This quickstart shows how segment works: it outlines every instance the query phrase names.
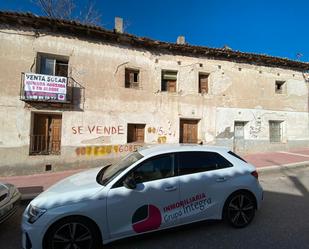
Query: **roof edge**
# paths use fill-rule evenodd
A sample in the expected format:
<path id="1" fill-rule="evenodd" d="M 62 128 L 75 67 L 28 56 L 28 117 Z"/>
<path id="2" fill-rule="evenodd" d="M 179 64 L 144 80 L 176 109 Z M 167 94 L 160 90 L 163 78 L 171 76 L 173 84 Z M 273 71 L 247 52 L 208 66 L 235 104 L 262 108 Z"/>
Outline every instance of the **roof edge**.
<path id="1" fill-rule="evenodd" d="M 19 28 L 24 27 L 29 27 L 37 30 L 48 31 L 55 34 L 59 33 L 88 40 L 104 41 L 109 43 L 125 45 L 154 51 L 185 55 L 196 57 L 203 57 L 222 60 L 259 65 L 292 69 L 299 71 L 309 71 L 309 62 L 302 62 L 289 59 L 267 55 L 237 51 L 228 49 L 212 48 L 204 46 L 199 46 L 187 44 L 179 44 L 154 40 L 149 38 L 141 37 L 126 33 L 119 33 L 105 29 L 99 26 L 81 24 L 80 22 L 67 20 L 57 19 L 41 16 L 30 13 L 13 12 L 5 11 L 0 11 L 0 24 L 5 24 Z"/>

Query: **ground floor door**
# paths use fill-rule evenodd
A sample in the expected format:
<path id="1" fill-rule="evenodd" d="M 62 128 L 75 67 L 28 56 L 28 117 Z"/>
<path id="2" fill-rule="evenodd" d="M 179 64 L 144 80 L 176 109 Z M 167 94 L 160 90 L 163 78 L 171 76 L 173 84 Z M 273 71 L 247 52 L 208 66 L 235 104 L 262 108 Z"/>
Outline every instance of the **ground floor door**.
<path id="1" fill-rule="evenodd" d="M 198 124 L 199 120 L 185 119 L 181 119 L 180 122 L 180 138 L 179 142 L 182 143 L 197 143 L 198 141 Z"/>
<path id="2" fill-rule="evenodd" d="M 30 154 L 59 154 L 61 146 L 61 134 L 62 116 L 57 114 L 45 114 L 35 113 L 33 117 L 33 126 L 32 132 L 30 136 Z"/>

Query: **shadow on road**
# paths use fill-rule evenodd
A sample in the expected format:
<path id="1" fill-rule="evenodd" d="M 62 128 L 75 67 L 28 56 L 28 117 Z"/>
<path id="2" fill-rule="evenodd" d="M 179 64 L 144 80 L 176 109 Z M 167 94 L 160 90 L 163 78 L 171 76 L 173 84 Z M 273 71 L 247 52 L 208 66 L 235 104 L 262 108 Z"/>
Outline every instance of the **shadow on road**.
<path id="1" fill-rule="evenodd" d="M 177 248 L 181 249 L 208 248 L 248 249 L 273 248 L 287 249 L 308 248 L 309 242 L 309 193 L 298 177 L 285 175 L 290 179 L 294 186 L 298 190 L 298 194 L 291 194 L 267 191 L 264 194 L 264 200 L 261 209 L 256 213 L 256 217 L 251 225 L 243 229 L 235 229 L 230 227 L 223 222 L 218 221 L 210 222 L 201 222 L 191 225 L 184 226 L 180 228 L 172 229 L 128 239 L 124 239 L 105 246 L 103 247 L 107 249 L 144 249 Z M 21 248 L 20 238 L 21 240 L 20 226 L 21 216 L 26 205 L 24 202 L 17 213 L 7 221 L 0 225 L 0 248 L 11 249 L 17 249 Z"/>

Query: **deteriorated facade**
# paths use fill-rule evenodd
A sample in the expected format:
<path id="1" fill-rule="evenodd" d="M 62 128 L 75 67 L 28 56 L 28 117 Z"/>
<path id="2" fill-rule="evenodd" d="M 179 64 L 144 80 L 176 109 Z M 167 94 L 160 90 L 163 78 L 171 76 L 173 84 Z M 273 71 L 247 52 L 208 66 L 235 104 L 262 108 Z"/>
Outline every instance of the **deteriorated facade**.
<path id="1" fill-rule="evenodd" d="M 308 76 L 309 64 L 276 57 L 239 52 L 228 49 L 219 49 L 161 42 L 95 27 L 68 21 L 57 20 L 26 14 L 0 12 L 0 61 L 1 75 L 0 112 L 1 116 L 0 129 L 0 174 L 19 174 L 23 172 L 35 172 L 66 167 L 83 167 L 104 164 L 104 162 L 128 152 L 143 144 L 164 143 L 200 143 L 227 146 L 237 151 L 248 152 L 294 148 L 309 146 L 308 93 Z M 53 82 L 49 87 L 57 87 L 66 83 L 66 92 L 56 100 L 46 87 L 45 97 L 26 94 L 26 84 L 34 84 L 37 89 L 42 89 L 42 79 L 48 75 L 63 76 L 51 78 Z"/>

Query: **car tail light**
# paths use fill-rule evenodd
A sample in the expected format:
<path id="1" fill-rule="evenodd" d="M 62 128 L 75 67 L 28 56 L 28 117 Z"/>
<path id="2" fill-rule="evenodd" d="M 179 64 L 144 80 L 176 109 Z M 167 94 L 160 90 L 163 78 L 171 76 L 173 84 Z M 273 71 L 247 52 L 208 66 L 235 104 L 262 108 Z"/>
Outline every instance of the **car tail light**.
<path id="1" fill-rule="evenodd" d="M 253 171 L 252 173 L 251 171 L 251 175 L 255 177 L 257 180 L 258 178 L 258 172 L 257 171 Z"/>

